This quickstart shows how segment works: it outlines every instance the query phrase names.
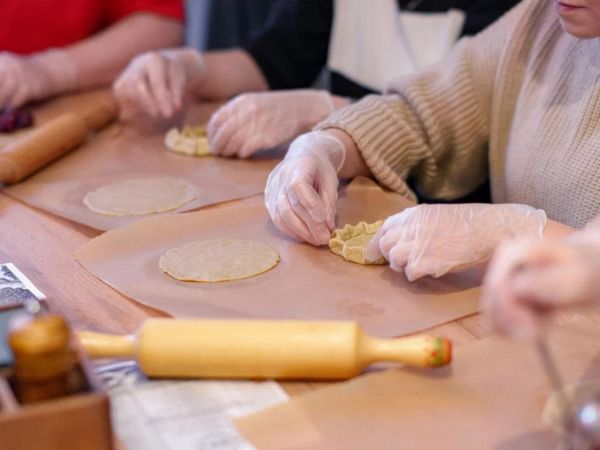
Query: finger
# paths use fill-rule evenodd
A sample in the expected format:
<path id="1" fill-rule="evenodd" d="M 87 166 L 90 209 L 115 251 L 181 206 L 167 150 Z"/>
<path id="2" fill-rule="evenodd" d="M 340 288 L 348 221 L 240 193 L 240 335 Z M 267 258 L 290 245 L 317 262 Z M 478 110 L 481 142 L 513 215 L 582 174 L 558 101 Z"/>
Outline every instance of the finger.
<path id="1" fill-rule="evenodd" d="M 265 206 L 272 217 L 276 209 L 276 200 L 278 195 L 279 181 L 279 175 L 281 171 L 281 163 L 275 167 L 268 177 L 267 180 L 264 193 L 265 201 Z"/>
<path id="2" fill-rule="evenodd" d="M 225 144 L 231 139 L 231 135 L 234 131 L 224 123 L 217 129 L 215 129 L 213 124 L 213 135 L 207 135 L 208 140 L 211 151 L 214 155 L 223 155 L 223 149 L 225 148 Z"/>
<path id="3" fill-rule="evenodd" d="M 398 272 L 404 271 L 407 265 L 408 261 L 411 251 L 412 247 L 412 243 L 401 243 L 397 245 L 389 252 L 388 257 L 389 264 L 392 269 Z"/>
<path id="4" fill-rule="evenodd" d="M 327 226 L 325 222 L 318 223 L 313 221 L 310 213 L 297 198 L 293 190 L 289 190 L 287 193 L 289 202 L 294 212 L 307 227 L 311 234 L 320 245 L 324 245 L 328 243 L 331 236 L 331 231 Z"/>
<path id="5" fill-rule="evenodd" d="M 327 219 L 327 212 L 321 198 L 307 177 L 299 177 L 290 183 L 290 189 L 293 193 L 296 204 L 301 205 L 309 212 L 310 220 L 316 223 L 325 223 Z"/>
<path id="6" fill-rule="evenodd" d="M 215 147 L 217 143 L 216 140 L 216 136 L 220 130 L 227 121 L 230 115 L 228 106 L 225 105 L 213 113 L 206 127 L 207 137 L 211 147 Z"/>
<path id="7" fill-rule="evenodd" d="M 313 236 L 308 228 L 295 214 L 285 194 L 281 193 L 279 194 L 277 202 L 277 212 L 283 223 L 292 233 L 295 238 L 299 240 L 308 242 L 314 245 L 318 246 L 319 244 Z"/>
<path id="8" fill-rule="evenodd" d="M 336 204 L 338 199 L 338 188 L 339 184 L 336 176 L 334 182 L 326 182 L 321 188 L 320 196 L 323 203 L 325 207 L 326 219 L 326 224 L 328 228 L 332 231 L 335 227 Z"/>
<path id="9" fill-rule="evenodd" d="M 168 88 L 167 77 L 167 72 L 165 68 L 164 63 L 159 57 L 154 57 L 149 60 L 147 75 L 149 83 L 149 90 L 160 113 L 166 118 L 172 117 L 173 109 L 171 105 L 171 101 Z"/>
<path id="10" fill-rule="evenodd" d="M 513 294 L 519 299 L 520 303 L 526 304 L 535 309 L 541 310 L 575 305 L 592 301 L 593 294 L 587 290 L 590 285 L 585 269 L 580 267 L 566 267 L 558 266 L 538 269 L 515 275 L 510 287 Z"/>
<path id="11" fill-rule="evenodd" d="M 527 251 L 518 243 L 511 242 L 503 244 L 497 248 L 491 261 L 488 267 L 487 273 L 484 280 L 484 288 L 492 291 L 502 287 L 506 286 L 509 277 L 517 271 L 524 267 L 527 256 Z"/>
<path id="12" fill-rule="evenodd" d="M 158 117 L 159 113 L 158 109 L 155 105 L 153 97 L 150 91 L 145 79 L 140 79 L 135 82 L 136 91 L 135 89 L 137 103 L 140 104 L 145 109 L 146 113 L 153 117 Z"/>
<path id="13" fill-rule="evenodd" d="M 246 140 L 238 150 L 236 154 L 240 159 L 245 159 L 250 157 L 264 148 L 264 146 L 262 146 L 253 138 L 249 138 L 251 139 Z"/>
<path id="14" fill-rule="evenodd" d="M 401 212 L 393 215 L 387 218 L 379 229 L 374 236 L 371 242 L 372 246 L 371 253 L 372 251 L 374 256 L 376 251 L 378 254 L 377 259 L 381 256 L 380 242 L 388 232 L 400 224 L 401 225 L 404 221 L 404 217 L 414 208 L 408 208 Z"/>
<path id="15" fill-rule="evenodd" d="M 238 128 L 232 127 L 227 124 L 221 129 L 224 129 L 223 134 L 228 133 L 223 139 L 221 144 L 220 155 L 227 157 L 235 157 L 240 148 L 242 147 L 246 139 L 246 131 L 244 127 Z"/>
<path id="16" fill-rule="evenodd" d="M 171 104 L 173 111 L 177 111 L 181 109 L 183 104 L 183 99 L 185 94 L 186 84 L 186 78 L 185 73 L 174 64 L 170 64 L 167 66 L 168 84 L 168 89 L 170 96 Z"/>
<path id="17" fill-rule="evenodd" d="M 292 230 L 284 223 L 279 214 L 278 214 L 276 210 L 271 218 L 273 222 L 278 229 L 283 233 L 288 236 L 294 239 L 298 239 L 298 238 Z"/>
<path id="18" fill-rule="evenodd" d="M 519 307 L 514 296 L 507 287 L 503 284 L 492 290 L 488 288 L 484 289 L 484 295 L 486 296 L 487 310 L 488 317 L 494 331 L 504 335 L 512 335 L 514 327 L 518 327 L 523 315 L 523 311 L 517 311 Z"/>
<path id="19" fill-rule="evenodd" d="M 390 253 L 394 247 L 405 242 L 411 242 L 414 240 L 406 237 L 404 231 L 404 229 L 400 226 L 394 228 L 388 229 L 379 240 L 379 249 L 382 256 L 389 260 L 390 258 Z"/>
<path id="20" fill-rule="evenodd" d="M 534 313 L 528 308 L 513 302 L 506 302 L 511 307 L 507 307 L 500 302 L 496 304 L 501 306 L 495 310 L 495 329 L 502 334 L 516 338 L 530 338 L 538 335 L 542 325 L 542 318 Z"/>
<path id="21" fill-rule="evenodd" d="M 516 273 L 513 269 L 508 271 L 505 269 L 513 267 L 511 256 L 503 257 L 507 254 L 517 257 L 515 251 L 519 248 L 508 245 L 499 252 L 500 257 L 491 269 L 497 272 L 493 273 L 491 280 L 488 275 L 485 279 L 481 303 L 486 311 L 486 319 L 493 330 L 499 334 L 516 337 L 528 337 L 537 335 L 541 327 L 541 320 L 537 317 L 537 312 L 523 304 L 520 297 L 513 292 L 512 287 Z"/>
<path id="22" fill-rule="evenodd" d="M 365 255 L 367 259 L 374 261 L 380 259 L 383 255 L 380 248 L 380 244 L 382 237 L 386 235 L 387 230 L 382 225 L 372 238 L 368 246 L 367 246 Z"/>
<path id="23" fill-rule="evenodd" d="M 239 121 L 237 115 L 232 114 L 232 102 L 215 113 L 209 123 L 207 133 L 210 147 L 214 154 L 218 154 L 224 156 L 233 156 L 237 151 L 239 147 L 235 146 L 237 141 L 230 142 L 238 132 L 244 133 L 244 125 L 238 125 L 244 121 Z M 241 139 L 239 137 L 235 139 Z"/>

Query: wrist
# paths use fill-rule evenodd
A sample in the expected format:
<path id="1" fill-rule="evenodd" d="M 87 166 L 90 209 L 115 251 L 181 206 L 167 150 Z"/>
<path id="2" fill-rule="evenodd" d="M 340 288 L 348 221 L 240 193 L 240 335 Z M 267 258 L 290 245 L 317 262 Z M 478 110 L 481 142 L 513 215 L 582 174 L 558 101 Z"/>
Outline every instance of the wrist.
<path id="1" fill-rule="evenodd" d="M 326 154 L 328 159 L 331 163 L 337 174 L 344 165 L 346 160 L 346 150 L 343 142 L 339 139 L 334 134 L 323 131 L 317 131 L 312 133 L 321 143 L 320 147 L 322 147 L 323 153 Z"/>
<path id="2" fill-rule="evenodd" d="M 76 89 L 78 84 L 78 71 L 75 62 L 67 51 L 59 49 L 51 49 L 26 57 L 26 61 L 32 69 L 32 72 L 39 76 L 34 85 L 33 99 L 38 99 L 42 97 L 69 91 Z"/>
<path id="3" fill-rule="evenodd" d="M 187 87 L 193 92 L 197 92 L 204 81 L 206 77 L 206 71 L 204 59 L 202 53 L 192 48 L 186 48 L 178 50 L 174 50 L 177 54 L 176 58 L 180 61 L 183 66 L 186 77 Z"/>
<path id="4" fill-rule="evenodd" d="M 307 133 L 324 120 L 336 109 L 331 96 L 328 91 L 324 90 L 305 89 L 307 90 L 288 91 L 292 93 L 289 99 L 290 107 L 295 107 L 292 105 L 297 104 L 298 130 L 299 133 Z"/>
<path id="5" fill-rule="evenodd" d="M 325 159 L 331 166 L 337 172 L 344 163 L 345 157 L 345 152 L 342 144 L 339 140 L 325 132 L 318 131 L 314 131 L 301 135 L 292 142 L 285 158 L 289 160 L 304 157 L 309 157 L 321 160 Z"/>
<path id="6" fill-rule="evenodd" d="M 487 205 L 492 209 L 498 209 L 499 213 L 495 219 L 496 223 L 503 224 L 507 235 L 511 238 L 519 238 L 524 237 L 541 240 L 544 236 L 544 232 L 547 222 L 547 216 L 545 211 L 523 204 L 493 204 Z"/>

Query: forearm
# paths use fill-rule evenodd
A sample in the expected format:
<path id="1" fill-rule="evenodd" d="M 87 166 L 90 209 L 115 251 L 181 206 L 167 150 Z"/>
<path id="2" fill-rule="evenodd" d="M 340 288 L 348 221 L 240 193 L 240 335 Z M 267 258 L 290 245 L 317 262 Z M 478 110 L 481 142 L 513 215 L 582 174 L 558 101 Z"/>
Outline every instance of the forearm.
<path id="1" fill-rule="evenodd" d="M 207 100 L 225 100 L 244 92 L 257 92 L 269 90 L 269 86 L 260 68 L 246 51 L 239 49 L 208 52 L 203 55 L 204 71 L 203 75 L 190 83 L 190 92 L 199 98 Z"/>
<path id="2" fill-rule="evenodd" d="M 155 49 L 177 46 L 181 44 L 183 37 L 183 26 L 179 21 L 148 13 L 139 13 L 131 16 L 113 25 L 107 29 L 93 36 L 65 49 L 74 62 L 77 73 L 77 89 L 85 88 L 107 84 L 113 80 L 135 55 Z"/>

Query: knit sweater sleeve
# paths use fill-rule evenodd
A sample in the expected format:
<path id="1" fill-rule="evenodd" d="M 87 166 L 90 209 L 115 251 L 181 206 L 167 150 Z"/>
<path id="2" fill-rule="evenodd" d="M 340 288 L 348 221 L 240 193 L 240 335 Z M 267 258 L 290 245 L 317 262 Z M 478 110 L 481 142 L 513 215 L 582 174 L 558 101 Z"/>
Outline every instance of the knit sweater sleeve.
<path id="1" fill-rule="evenodd" d="M 415 198 L 405 182 L 412 176 L 419 190 L 428 197 L 447 200 L 464 196 L 479 186 L 488 177 L 487 160 L 487 148 L 494 82 L 503 47 L 519 18 L 526 13 L 530 0 L 525 0 L 488 29 L 476 36 L 461 40 L 447 59 L 419 74 L 395 79 L 390 82 L 386 96 L 371 95 L 356 103 L 336 112 L 319 125 L 317 129 L 339 128 L 350 135 L 372 173 L 381 184 L 410 198 Z"/>

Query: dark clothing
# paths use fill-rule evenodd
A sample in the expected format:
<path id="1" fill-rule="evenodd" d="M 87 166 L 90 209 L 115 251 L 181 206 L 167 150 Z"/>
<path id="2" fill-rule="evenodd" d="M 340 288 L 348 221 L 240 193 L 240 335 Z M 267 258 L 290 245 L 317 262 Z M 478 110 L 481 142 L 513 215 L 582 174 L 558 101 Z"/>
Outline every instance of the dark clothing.
<path id="1" fill-rule="evenodd" d="M 321 0 L 280 0 L 274 4 L 273 8 L 265 25 L 251 40 L 246 48 L 261 68 L 271 89 L 286 89 L 305 88 L 310 86 L 326 65 L 334 12 L 333 1 Z M 453 8 L 462 10 L 467 14 L 462 35 L 472 35 L 484 29 L 520 0 L 398 0 L 401 9 L 422 12 L 443 12 Z M 373 91 L 354 82 L 339 74 L 332 73 L 330 80 L 330 91 L 337 95 L 359 98 Z"/>
<path id="2" fill-rule="evenodd" d="M 263 29 L 272 8 L 279 0 L 186 0 L 186 45 L 202 51 L 228 49 L 242 46 L 248 43 L 250 39 Z"/>

